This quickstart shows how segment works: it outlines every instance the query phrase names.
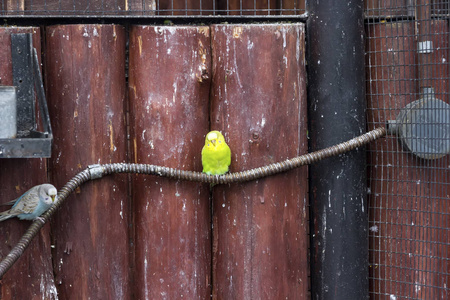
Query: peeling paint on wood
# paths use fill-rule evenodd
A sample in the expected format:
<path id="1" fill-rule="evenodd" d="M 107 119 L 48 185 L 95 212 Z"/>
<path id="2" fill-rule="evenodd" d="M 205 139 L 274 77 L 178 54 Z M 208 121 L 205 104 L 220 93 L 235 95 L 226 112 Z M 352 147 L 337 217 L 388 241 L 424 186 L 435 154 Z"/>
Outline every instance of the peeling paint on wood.
<path id="1" fill-rule="evenodd" d="M 208 27 L 180 26 L 132 26 L 130 34 L 130 76 L 129 81 L 131 138 L 133 142 L 133 157 L 136 163 L 145 163 L 161 165 L 187 170 L 201 171 L 201 151 L 208 128 L 208 102 L 211 76 L 210 65 L 210 36 Z M 135 219 L 135 297 L 139 299 L 207 299 L 211 292 L 210 266 L 211 258 L 209 185 L 191 182 L 179 182 L 165 178 L 133 176 L 133 195 Z"/>
<path id="2" fill-rule="evenodd" d="M 39 298 L 56 299 L 56 289 L 53 276 L 50 246 L 50 226 L 46 224 L 21 257 L 5 275 L 0 281 L 0 299 L 4 300 L 15 299 L 34 299 Z M 35 185 L 47 182 L 46 161 L 42 159 L 0 159 L 0 193 L 1 197 L 0 203 L 4 203 L 19 197 L 30 188 Z M 11 43 L 10 34 L 15 33 L 33 33 L 33 45 L 40 54 L 40 29 L 36 27 L 0 27 L 0 85 L 13 85 L 11 53 Z M 0 223 L 0 259 L 7 255 L 11 249 L 15 245 L 30 226 L 30 222 L 14 218 Z M 1 210 L 9 208 L 5 206 Z"/>
<path id="3" fill-rule="evenodd" d="M 305 153 L 307 149 L 306 133 L 307 129 L 306 108 L 306 77 L 304 53 L 304 24 L 274 24 L 270 25 L 212 25 L 213 79 L 211 111 L 211 129 L 222 131 L 232 151 L 231 172 L 241 171 L 279 161 Z M 302 168 L 253 182 L 214 187 L 213 200 L 213 299 L 265 299 L 306 298 L 308 288 L 308 254 L 307 167 Z"/>
<path id="4" fill-rule="evenodd" d="M 112 25 L 62 25 L 46 27 L 46 88 L 54 135 L 54 142 L 51 163 L 51 179 L 60 187 L 76 174 L 90 164 L 126 161 L 125 86 L 125 31 L 123 27 Z M 82 299 L 94 298 L 130 299 L 129 218 L 129 210 L 127 176 L 123 174 L 110 176 L 83 185 L 78 192 L 71 194 L 60 210 L 56 212 L 52 222 L 54 250 L 53 255 L 54 269 L 58 291 L 61 299 L 71 298 Z"/>

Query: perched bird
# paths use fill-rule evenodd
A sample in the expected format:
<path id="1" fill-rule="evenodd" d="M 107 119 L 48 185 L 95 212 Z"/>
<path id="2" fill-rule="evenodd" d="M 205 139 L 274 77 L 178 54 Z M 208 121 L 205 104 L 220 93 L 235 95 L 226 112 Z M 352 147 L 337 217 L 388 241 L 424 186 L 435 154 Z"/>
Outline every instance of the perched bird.
<path id="1" fill-rule="evenodd" d="M 206 135 L 205 144 L 202 150 L 202 158 L 203 172 L 207 174 L 214 175 L 220 175 L 224 174 L 229 171 L 229 166 L 231 162 L 231 151 L 229 147 L 226 143 L 224 137 L 221 132 L 217 131 L 211 131 Z"/>
<path id="2" fill-rule="evenodd" d="M 3 221 L 13 217 L 17 217 L 23 220 L 33 220 L 37 218 L 51 207 L 54 203 L 57 192 L 56 188 L 50 184 L 42 184 L 33 187 L 26 192 L 18 198 L 7 203 L 2 204 L 5 205 L 13 205 L 11 209 L 0 213 L 0 221 Z"/>

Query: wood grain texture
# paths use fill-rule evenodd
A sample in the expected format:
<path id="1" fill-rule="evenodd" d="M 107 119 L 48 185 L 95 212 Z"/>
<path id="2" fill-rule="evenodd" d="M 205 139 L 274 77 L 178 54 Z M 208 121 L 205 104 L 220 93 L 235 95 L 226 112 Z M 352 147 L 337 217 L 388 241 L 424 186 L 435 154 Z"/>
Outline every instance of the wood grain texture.
<path id="1" fill-rule="evenodd" d="M 0 299 L 4 300 L 13 299 L 56 299 L 56 289 L 53 277 L 50 243 L 50 226 L 46 225 L 39 233 L 22 256 L 0 281 Z M 17 198 L 33 186 L 47 182 L 47 170 L 46 159 L 0 159 L 0 193 L 1 197 L 0 204 Z M 11 53 L 11 41 L 10 34 L 15 33 L 33 33 L 33 45 L 40 54 L 40 29 L 36 27 L 0 27 L 0 85 L 13 85 Z M 7 255 L 16 244 L 31 224 L 29 221 L 22 221 L 15 218 L 0 223 L 0 259 Z M 1 207 L 2 211 L 10 207 Z"/>
<path id="2" fill-rule="evenodd" d="M 231 173 L 269 164 L 302 154 L 307 151 L 306 132 L 307 128 L 306 109 L 306 78 L 304 53 L 304 25 L 300 24 L 278 25 L 212 25 L 213 80 L 211 110 L 211 129 L 222 131 L 232 151 Z M 302 168 L 253 182 L 214 187 L 213 198 L 213 299 L 280 299 L 291 298 L 301 299 L 307 297 L 308 281 L 308 220 L 307 197 L 307 167 Z"/>
<path id="3" fill-rule="evenodd" d="M 370 284 L 371 298 L 376 299 L 385 299 L 386 295 L 393 295 L 398 298 L 435 299 L 447 298 L 444 286 L 448 273 L 446 261 L 448 238 L 448 216 L 450 212 L 446 202 L 450 195 L 450 189 L 447 183 L 450 175 L 448 156 L 437 160 L 422 160 L 403 149 L 395 136 L 388 136 L 369 145 L 368 168 L 370 180 L 369 209 Z M 416 51 L 417 45 L 414 36 L 414 22 L 409 22 L 371 24 L 368 28 L 367 57 L 368 86 L 367 84 L 369 129 L 384 125 L 386 121 L 395 119 L 400 110 L 409 103 L 420 98 L 417 83 L 418 76 Z M 437 50 L 432 56 L 436 63 L 433 67 L 437 70 L 432 85 L 437 87 L 440 97 L 450 91 L 443 87 L 442 81 L 449 77 L 448 69 L 438 63 L 448 54 Z M 436 31 L 441 46 L 448 45 L 448 34 Z"/>
<path id="4" fill-rule="evenodd" d="M 119 162 L 126 162 L 126 158 L 125 85 L 125 31 L 123 27 L 112 25 L 62 25 L 46 27 L 45 61 L 46 87 L 54 135 L 54 142 L 51 163 L 51 178 L 60 187 L 89 164 Z M 130 299 L 130 282 L 128 190 L 127 176 L 123 174 L 104 177 L 100 180 L 88 182 L 71 195 L 57 213 L 52 224 L 54 249 L 53 254 L 54 270 L 60 299 Z"/>
<path id="5" fill-rule="evenodd" d="M 135 163 L 148 163 L 187 170 L 202 171 L 201 151 L 208 128 L 208 103 L 211 73 L 210 68 L 210 27 L 156 26 L 132 26 L 130 34 L 130 76 L 129 81 L 131 142 L 133 150 L 132 158 Z M 191 182 L 181 182 L 164 178 L 135 175 L 133 179 L 133 195 L 135 219 L 135 298 L 140 299 L 204 299 L 210 296 L 211 229 L 209 195 L 209 185 Z"/>

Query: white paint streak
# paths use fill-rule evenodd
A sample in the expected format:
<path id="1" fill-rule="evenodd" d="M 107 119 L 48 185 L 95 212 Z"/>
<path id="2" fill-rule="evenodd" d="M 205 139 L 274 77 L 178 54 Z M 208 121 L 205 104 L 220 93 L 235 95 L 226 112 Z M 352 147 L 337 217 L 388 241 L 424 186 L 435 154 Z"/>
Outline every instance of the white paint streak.
<path id="1" fill-rule="evenodd" d="M 149 291 L 148 280 L 144 280 L 144 294 L 147 300 L 149 293 Z M 144 278 L 146 279 L 148 278 L 147 274 L 148 264 L 147 258 L 145 258 L 144 261 Z"/>

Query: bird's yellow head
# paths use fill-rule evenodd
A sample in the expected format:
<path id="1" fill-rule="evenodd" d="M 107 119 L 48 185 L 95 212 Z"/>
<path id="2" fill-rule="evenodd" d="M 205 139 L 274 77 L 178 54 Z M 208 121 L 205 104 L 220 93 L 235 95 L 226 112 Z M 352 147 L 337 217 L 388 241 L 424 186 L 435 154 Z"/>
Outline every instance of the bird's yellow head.
<path id="1" fill-rule="evenodd" d="M 218 131 L 210 131 L 206 136 L 205 142 L 205 146 L 210 147 L 217 147 L 222 144 L 225 144 L 225 140 L 223 135 Z"/>
<path id="2" fill-rule="evenodd" d="M 202 158 L 203 172 L 208 174 L 215 175 L 219 175 L 227 173 L 231 162 L 231 152 L 229 146 L 226 144 L 224 136 L 218 131 L 210 131 L 206 136 L 205 140 L 205 144 L 202 150 Z"/>

